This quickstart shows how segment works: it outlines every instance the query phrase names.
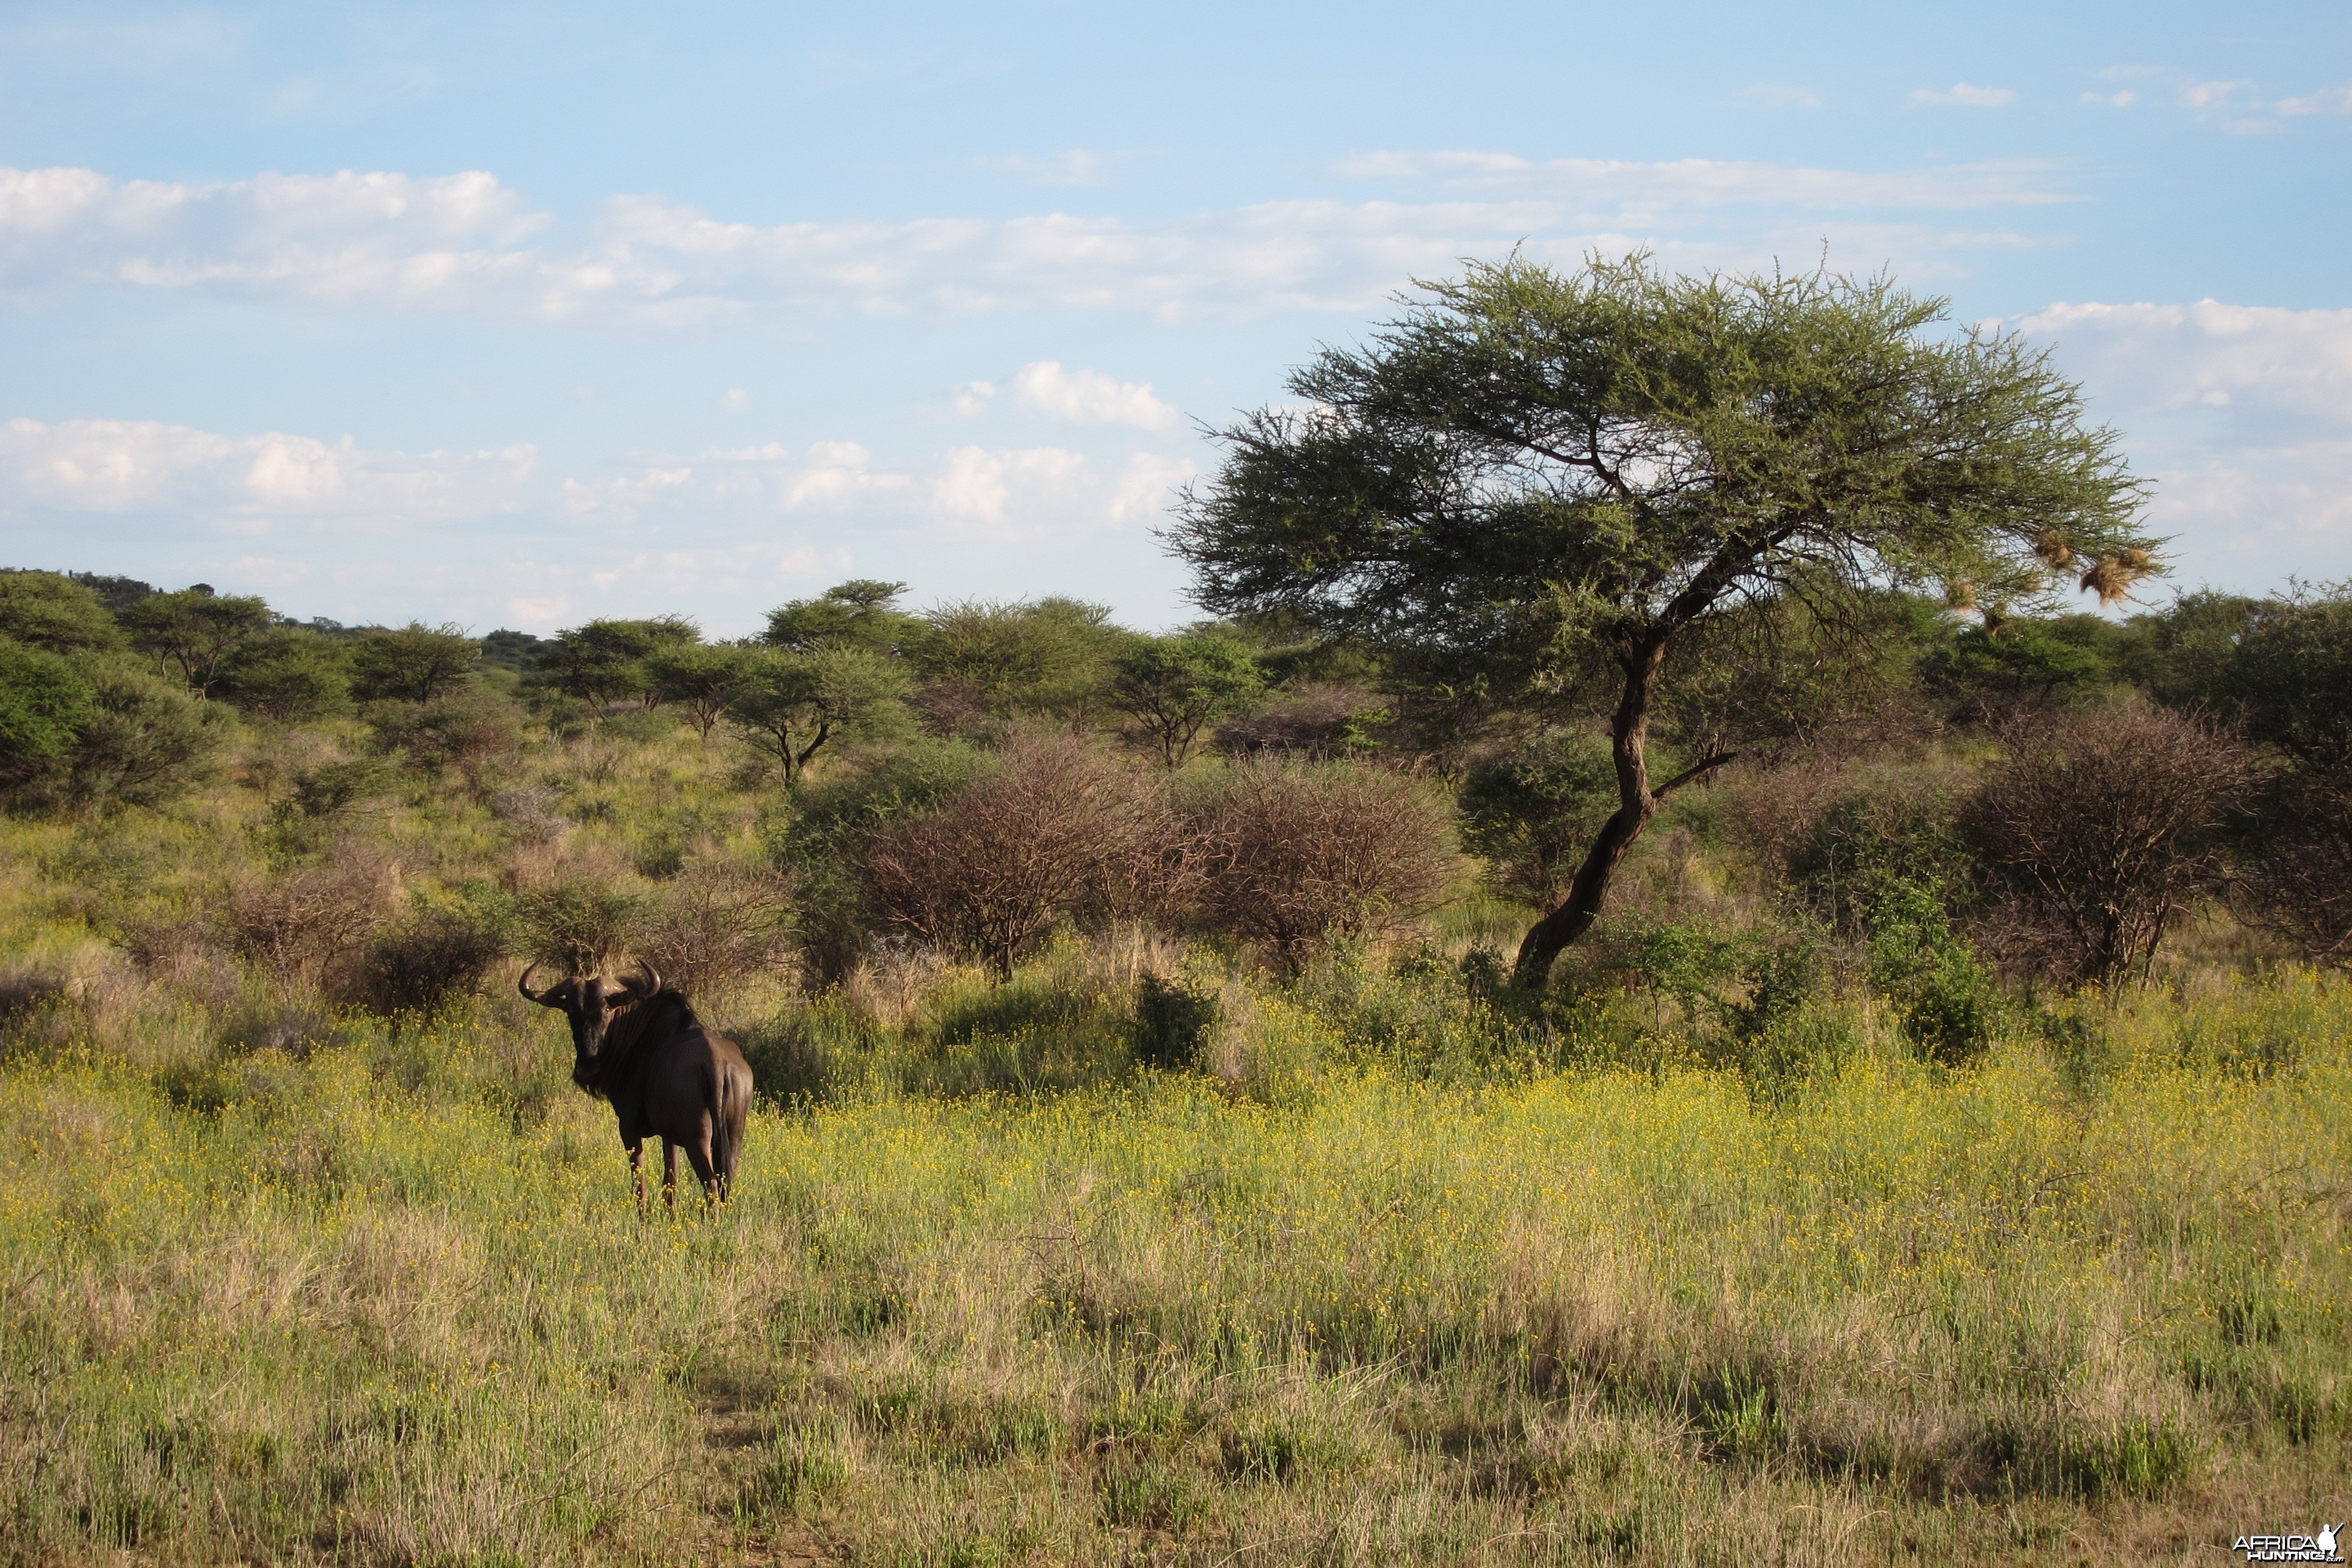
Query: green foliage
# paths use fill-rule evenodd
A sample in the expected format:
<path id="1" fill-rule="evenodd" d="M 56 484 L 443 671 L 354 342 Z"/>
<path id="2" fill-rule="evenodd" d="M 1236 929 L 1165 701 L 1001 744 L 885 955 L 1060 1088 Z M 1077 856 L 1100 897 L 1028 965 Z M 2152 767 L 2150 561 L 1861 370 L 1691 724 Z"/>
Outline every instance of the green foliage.
<path id="1" fill-rule="evenodd" d="M 58 654 L 108 651 L 126 646 L 125 635 L 100 596 L 89 585 L 59 574 L 40 571 L 0 569 L 0 635 L 26 647 Z"/>
<path id="2" fill-rule="evenodd" d="M 1830 592 L 1815 604 L 1792 592 L 1775 593 L 1692 627 L 1675 645 L 1662 677 L 1659 709 L 1685 753 L 1696 757 L 1738 748 L 1743 756 L 1862 739 L 1917 726 L 1919 717 L 1904 710 L 1916 701 L 1922 661 L 1949 636 L 1937 607 L 1921 595 L 1865 590 Z"/>
<path id="3" fill-rule="evenodd" d="M 158 805 L 202 784 L 227 729 L 227 716 L 155 676 L 126 655 L 102 655 L 88 658 L 78 666 L 91 692 L 91 707 L 59 787 L 67 799 L 81 806 L 102 808 Z"/>
<path id="4" fill-rule="evenodd" d="M 1618 806 L 1618 783 L 1609 744 L 1599 735 L 1556 731 L 1546 732 L 1522 747 L 1476 765 L 1466 777 L 1459 795 L 1464 847 L 1483 859 L 1498 889 L 1538 907 L 1549 907 L 1567 887 L 1601 823 Z"/>
<path id="5" fill-rule="evenodd" d="M 2257 606 L 2228 667 L 2227 681 L 2252 739 L 2274 746 L 2301 767 L 2333 773 L 2352 773 L 2352 585 L 2339 585 L 2324 592 L 2303 592 Z"/>
<path id="6" fill-rule="evenodd" d="M 454 767 L 478 794 L 487 789 L 522 743 L 522 718 L 512 700 L 479 686 L 463 686 L 430 702 L 381 701 L 369 705 L 363 715 L 380 749 L 403 752 L 415 765 L 431 773 Z"/>
<path id="7" fill-rule="evenodd" d="M 1968 585 L 1989 603 L 2048 594 L 2060 563 L 2087 558 L 2104 595 L 2147 574 L 2155 543 L 2135 521 L 2141 493 L 2110 433 L 2087 423 L 2079 392 L 2020 337 L 1938 333 L 1947 310 L 1887 283 L 1813 274 L 1678 279 L 1637 257 L 1562 276 L 1515 258 L 1434 286 L 1361 351 L 1328 349 L 1289 382 L 1308 408 L 1264 409 L 1223 433 L 1230 455 L 1213 482 L 1191 494 L 1171 542 L 1196 572 L 1199 601 L 1218 614 L 1286 612 L 1318 630 L 1408 651 L 1427 678 L 1503 694 L 1570 690 L 1599 675 L 1619 693 L 1611 709 L 1626 811 L 1610 820 L 1588 879 L 1531 931 L 1519 961 L 1522 980 L 1540 985 L 1556 954 L 1598 917 L 1618 863 L 1657 807 L 1646 762 L 1647 722 L 1673 648 L 1745 603 L 1780 594 L 1830 626 L 1858 624 L 1851 609 L 1887 586 Z"/>
<path id="8" fill-rule="evenodd" d="M 1205 726 L 1245 710 L 1260 694 L 1265 681 L 1247 643 L 1220 627 L 1198 627 L 1172 637 L 1135 637 L 1129 639 L 1114 662 L 1110 700 L 1151 736 L 1169 768 L 1181 767 Z"/>
<path id="9" fill-rule="evenodd" d="M 655 654 L 698 642 L 699 631 L 690 620 L 677 615 L 643 619 L 599 619 L 559 632 L 552 647 L 541 655 L 539 676 L 562 692 L 596 706 L 652 696 L 653 681 L 646 662 Z"/>
<path id="10" fill-rule="evenodd" d="M 70 753 L 93 710 L 93 696 L 89 685 L 70 661 L 45 649 L 0 636 L 0 782 L 20 784 L 48 773 Z"/>
<path id="11" fill-rule="evenodd" d="M 350 650 L 344 643 L 302 627 L 271 626 L 241 644 L 228 658 L 212 690 L 248 714 L 284 724 L 312 721 L 348 711 L 352 689 Z"/>
<path id="12" fill-rule="evenodd" d="M 1216 996 L 1191 984 L 1146 973 L 1139 984 L 1136 1009 L 1134 1054 L 1138 1062 L 1165 1071 L 1185 1071 L 1196 1067 L 1219 1016 Z"/>
<path id="13" fill-rule="evenodd" d="M 1122 635 L 1109 625 L 1108 608 L 1055 595 L 1038 600 L 1010 603 L 970 601 L 942 605 L 922 616 L 923 628 L 910 653 L 924 679 L 969 690 L 986 710 L 1000 720 L 1024 714 L 1078 718 L 1102 701 Z"/>
<path id="14" fill-rule="evenodd" d="M 1868 897 L 1865 918 L 1871 933 L 1870 977 L 1873 986 L 1893 1005 L 1906 1035 L 1928 1060 L 1960 1066 L 1983 1057 L 2004 1015 L 2004 1002 L 1997 982 L 1964 940 L 1953 931 L 1944 900 L 1935 885 L 1895 876 L 1879 879 Z"/>
<path id="15" fill-rule="evenodd" d="M 238 650 L 270 626 L 270 611 L 259 596 L 220 595 L 203 584 L 175 592 L 152 595 L 121 610 L 118 617 L 135 648 L 153 658 L 161 668 L 175 671 L 196 695 L 204 697 Z"/>
<path id="16" fill-rule="evenodd" d="M 744 741 L 778 763 L 787 784 L 797 783 L 817 752 L 835 739 L 878 742 L 898 738 L 909 727 L 904 700 L 910 681 L 898 662 L 856 647 L 833 646 L 804 653 L 775 648 L 748 651 L 724 705 L 724 713 Z"/>
<path id="17" fill-rule="evenodd" d="M 2020 616 L 1990 626 L 1963 626 L 1928 659 L 1924 674 L 1929 688 L 1975 719 L 1991 719 L 2030 704 L 2080 700 L 2094 694 L 2118 676 L 2124 651 L 2119 628 L 2101 616 L 2084 614 L 2046 618 Z"/>
<path id="18" fill-rule="evenodd" d="M 887 657 L 900 657 L 925 629 L 919 618 L 896 607 L 907 584 L 860 579 L 838 584 L 815 598 L 790 602 L 770 613 L 763 642 L 798 654 L 840 647 Z"/>
<path id="19" fill-rule="evenodd" d="M 645 665 L 656 699 L 684 712 L 705 743 L 729 704 L 743 688 L 758 659 L 752 649 L 734 645 L 691 643 L 659 648 L 646 658 Z"/>
<path id="20" fill-rule="evenodd" d="M 427 703 L 451 694 L 472 679 L 482 660 L 482 647 L 454 623 L 431 628 L 415 621 L 401 628 L 373 628 L 360 635 L 352 647 L 352 685 L 353 695 L 362 701 L 385 700 Z"/>
<path id="21" fill-rule="evenodd" d="M 2260 602 L 2247 596 L 2208 590 L 2182 593 L 2162 611 L 2132 616 L 2120 630 L 2115 646 L 2117 671 L 2162 705 L 2234 711 L 2238 697 L 2231 668 L 2240 642 L 2254 618 Z"/>
<path id="22" fill-rule="evenodd" d="M 645 927 L 648 902 L 641 887 L 607 878 L 582 878 L 520 893 L 515 903 L 515 931 L 522 950 L 534 958 L 557 964 L 569 973 L 593 973 L 607 967 L 633 950 Z"/>

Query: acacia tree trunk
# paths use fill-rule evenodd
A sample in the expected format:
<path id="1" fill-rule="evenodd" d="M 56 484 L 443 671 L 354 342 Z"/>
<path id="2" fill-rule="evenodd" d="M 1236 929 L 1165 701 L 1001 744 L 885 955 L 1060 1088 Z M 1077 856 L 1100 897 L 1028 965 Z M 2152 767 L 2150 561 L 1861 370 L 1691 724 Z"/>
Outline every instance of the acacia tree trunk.
<path id="1" fill-rule="evenodd" d="M 1650 786 L 1646 755 L 1647 721 L 1670 636 L 1664 630 L 1654 630 L 1618 656 L 1625 680 L 1612 724 L 1612 752 L 1622 805 L 1602 826 L 1561 904 L 1538 921 L 1525 937 L 1515 963 L 1514 983 L 1530 989 L 1543 989 L 1557 955 L 1585 934 L 1601 912 L 1613 875 L 1670 792 L 1732 760 L 1732 752 L 1713 752 L 1654 789 Z"/>

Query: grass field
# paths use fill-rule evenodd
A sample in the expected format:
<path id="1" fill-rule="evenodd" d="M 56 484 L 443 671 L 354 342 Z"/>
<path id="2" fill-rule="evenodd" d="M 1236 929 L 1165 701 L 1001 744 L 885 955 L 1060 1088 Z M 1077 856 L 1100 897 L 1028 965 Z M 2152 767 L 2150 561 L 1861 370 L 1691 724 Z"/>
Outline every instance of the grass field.
<path id="1" fill-rule="evenodd" d="M 1199 1073 L 1130 1068 L 1135 964 L 1114 951 L 1066 948 L 1003 990 L 956 970 L 744 1011 L 762 1078 L 816 1090 L 755 1117 L 738 1203 L 718 1215 L 633 1214 L 609 1111 L 572 1090 L 561 1025 L 509 1000 L 410 1028 L 293 1008 L 261 1033 L 156 989 L 52 1003 L 16 1020 L 0 1084 L 0 1563 L 2218 1563 L 2233 1536 L 2352 1517 L 2352 985 L 2293 970 L 2049 1010 L 1965 1071 L 1918 1063 L 1866 1001 L 1822 1002 L 1804 1021 L 1819 1047 L 1771 1079 L 1660 1054 L 1643 1067 L 1559 1037 L 1537 1053 L 1442 974 L 1339 963 L 1294 984 L 1224 978 Z"/>

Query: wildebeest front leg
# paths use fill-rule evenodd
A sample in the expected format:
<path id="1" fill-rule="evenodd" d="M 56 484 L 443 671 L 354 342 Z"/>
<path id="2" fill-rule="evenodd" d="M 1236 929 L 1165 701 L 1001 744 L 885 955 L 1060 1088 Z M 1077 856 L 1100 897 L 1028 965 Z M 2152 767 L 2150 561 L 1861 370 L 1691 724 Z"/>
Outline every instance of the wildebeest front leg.
<path id="1" fill-rule="evenodd" d="M 675 1211 L 677 1179 L 677 1164 L 678 1146 L 674 1141 L 664 1138 L 665 1168 L 664 1180 L 665 1206 Z"/>
<path id="2" fill-rule="evenodd" d="M 645 1215 L 647 1206 L 647 1197 L 642 1163 L 643 1151 L 642 1142 L 633 1142 L 626 1145 L 637 1210 L 641 1217 Z"/>

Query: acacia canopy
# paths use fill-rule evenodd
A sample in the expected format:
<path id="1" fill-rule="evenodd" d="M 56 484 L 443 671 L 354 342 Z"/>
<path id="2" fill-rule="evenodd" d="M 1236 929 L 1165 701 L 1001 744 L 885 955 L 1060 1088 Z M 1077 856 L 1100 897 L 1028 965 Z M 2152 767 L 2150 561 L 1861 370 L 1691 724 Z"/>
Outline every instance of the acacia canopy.
<path id="1" fill-rule="evenodd" d="M 1214 614 L 1286 612 L 1332 636 L 1364 638 L 1475 682 L 1540 690 L 1600 668 L 1616 690 L 1610 736 L 1620 798 L 1560 904 L 1528 931 L 1517 975 L 1534 985 L 1599 913 L 1615 868 L 1668 792 L 1731 759 L 1699 755 L 1662 784 L 1650 779 L 1646 729 L 1668 648 L 1690 628 L 1778 597 L 1832 622 L 1856 595 L 1890 586 L 1940 586 L 1955 602 L 2000 605 L 2046 597 L 2062 574 L 2111 599 L 2155 567 L 2136 519 L 2142 495 L 2108 430 L 2087 424 L 2079 391 L 2015 335 L 1949 330 L 1945 302 L 1911 297 L 1886 281 L 1827 275 L 1679 278 L 1635 257 L 1564 275 L 1515 259 L 1428 286 L 1362 350 L 1326 349 L 1289 381 L 1307 407 L 1262 409 L 1223 432 L 1226 462 L 1183 502 L 1171 543 L 1195 569 L 1197 599 Z"/>

